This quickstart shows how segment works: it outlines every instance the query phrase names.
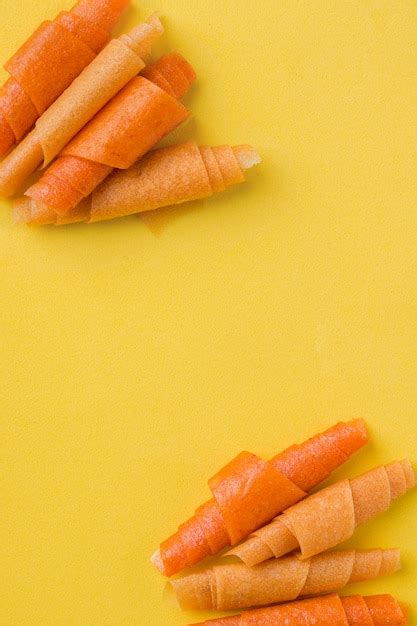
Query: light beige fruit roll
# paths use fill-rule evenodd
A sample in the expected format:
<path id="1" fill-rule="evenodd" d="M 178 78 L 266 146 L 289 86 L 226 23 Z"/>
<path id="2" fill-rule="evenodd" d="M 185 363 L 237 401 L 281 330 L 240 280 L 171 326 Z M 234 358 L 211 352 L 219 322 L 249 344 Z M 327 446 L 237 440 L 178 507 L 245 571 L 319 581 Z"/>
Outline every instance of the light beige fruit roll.
<path id="1" fill-rule="evenodd" d="M 393 500 L 403 495 L 416 484 L 414 471 L 409 461 L 405 460 L 376 468 L 352 480 L 342 480 L 320 491 L 287 510 L 268 525 L 256 531 L 248 540 L 232 549 L 228 554 L 239 557 L 246 565 L 253 566 L 273 557 L 279 557 L 296 549 L 301 549 L 302 558 L 307 558 L 329 549 L 350 538 L 357 526 L 373 518 L 389 508 Z"/>
<path id="2" fill-rule="evenodd" d="M 302 561 L 297 555 L 274 559 L 252 568 L 240 563 L 221 565 L 171 581 L 178 601 L 182 609 L 187 610 L 197 609 L 226 611 L 289 601 L 306 596 L 323 594 L 337 591 L 352 583 L 362 582 L 393 573 L 400 569 L 400 550 L 349 550 L 332 552 L 316 556 Z"/>
<path id="3" fill-rule="evenodd" d="M 142 71 L 153 44 L 163 33 L 162 24 L 156 16 L 151 16 L 148 21 L 140 24 L 127 34 L 111 41 L 73 82 L 70 86 L 38 120 L 34 130 L 0 163 L 0 196 L 8 197 L 20 191 L 28 177 L 40 166 L 46 167 L 61 151 L 74 136 L 135 76 Z"/>
<path id="4" fill-rule="evenodd" d="M 64 216 L 59 216 L 49 209 L 27 198 L 18 201 L 13 209 L 16 223 L 26 223 L 34 225 L 49 224 L 62 225 L 81 221 L 96 222 L 124 216 L 134 213 L 147 214 L 160 207 L 174 205 L 192 200 L 206 198 L 224 190 L 229 186 L 245 182 L 245 171 L 260 162 L 260 157 L 251 146 L 239 146 L 199 147 L 194 141 L 184 144 L 156 150 L 148 154 L 130 169 L 117 171 L 99 186 L 89 199 Z"/>

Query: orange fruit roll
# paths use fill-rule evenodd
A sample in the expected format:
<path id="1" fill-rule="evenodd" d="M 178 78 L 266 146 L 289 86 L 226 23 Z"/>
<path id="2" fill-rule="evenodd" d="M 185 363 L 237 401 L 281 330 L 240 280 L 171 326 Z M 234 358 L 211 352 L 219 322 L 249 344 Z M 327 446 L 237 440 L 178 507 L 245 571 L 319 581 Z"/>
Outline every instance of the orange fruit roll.
<path id="1" fill-rule="evenodd" d="M 301 626 L 327 626 L 331 625 L 336 626 L 405 626 L 408 622 L 407 612 L 393 596 L 388 595 L 363 596 L 359 595 L 343 597 L 335 594 L 318 597 L 246 612 L 238 616 L 209 620 L 192 626 L 270 626 L 274 625 Z"/>

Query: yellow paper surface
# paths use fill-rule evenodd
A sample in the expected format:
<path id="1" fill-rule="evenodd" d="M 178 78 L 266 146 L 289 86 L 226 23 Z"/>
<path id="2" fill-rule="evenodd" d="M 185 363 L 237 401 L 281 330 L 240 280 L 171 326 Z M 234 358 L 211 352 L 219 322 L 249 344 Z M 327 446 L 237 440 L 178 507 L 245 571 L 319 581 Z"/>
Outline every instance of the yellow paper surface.
<path id="1" fill-rule="evenodd" d="M 195 66 L 200 80 L 188 100 L 195 117 L 176 137 L 210 143 L 254 143 L 262 154 L 264 165 L 249 174 L 248 185 L 178 211 L 158 240 L 136 217 L 93 226 L 35 229 L 12 226 L 8 203 L 0 204 L 1 356 L 0 395 L 2 456 L 1 586 L 0 623 L 9 626 L 166 626 L 196 622 L 199 615 L 184 615 L 163 596 L 164 581 L 148 562 L 153 549 L 209 495 L 205 480 L 243 448 L 268 457 L 340 419 L 365 416 L 372 431 L 372 444 L 337 475 L 349 477 L 377 463 L 408 455 L 416 463 L 417 324 L 417 6 L 414 0 L 162 0 L 159 5 L 143 0 L 124 19 L 124 28 L 158 8 L 168 32 L 159 50 L 179 49 Z M 360 529 L 350 546 L 403 548 L 404 572 L 354 589 L 369 593 L 391 592 L 410 604 L 417 603 L 417 494 L 410 494 L 384 516 Z M 71 5 L 68 0 L 1 0 L 0 60 L 4 62 L 40 21 Z"/>

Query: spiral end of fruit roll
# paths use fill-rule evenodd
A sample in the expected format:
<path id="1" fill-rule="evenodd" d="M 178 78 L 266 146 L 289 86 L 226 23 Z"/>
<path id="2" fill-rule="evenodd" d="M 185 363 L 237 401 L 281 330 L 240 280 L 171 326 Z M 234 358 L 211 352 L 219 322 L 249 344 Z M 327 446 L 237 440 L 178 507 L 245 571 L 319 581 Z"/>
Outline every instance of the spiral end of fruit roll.
<path id="1" fill-rule="evenodd" d="M 161 556 L 160 550 L 159 549 L 152 555 L 150 560 L 155 567 L 164 575 L 165 575 L 165 569 Z"/>
<path id="2" fill-rule="evenodd" d="M 26 197 L 22 197 L 14 201 L 13 206 L 13 220 L 14 224 L 18 225 L 27 224 L 31 222 L 32 216 L 31 203 L 31 199 Z"/>
<path id="3" fill-rule="evenodd" d="M 195 71 L 181 54 L 173 52 L 163 56 L 143 71 L 142 75 L 168 93 L 173 97 L 180 99 L 187 93 L 197 77 Z"/>
<path id="4" fill-rule="evenodd" d="M 261 157 L 257 151 L 252 146 L 248 145 L 242 145 L 233 147 L 233 151 L 240 165 L 243 170 L 248 170 L 262 163 Z"/>
<path id="5" fill-rule="evenodd" d="M 123 35 L 120 39 L 126 43 L 141 59 L 146 60 L 151 53 L 154 44 L 164 32 L 163 26 L 159 18 L 155 13 L 148 18 L 146 22 L 140 24 L 127 34 Z"/>
<path id="6" fill-rule="evenodd" d="M 43 154 L 41 146 L 37 138 L 34 130 L 22 140 L 18 145 L 0 164 L 0 196 L 5 197 L 9 197 L 21 190 L 28 177 L 41 165 L 43 158 Z"/>
<path id="7" fill-rule="evenodd" d="M 52 225 L 56 223 L 57 217 L 55 211 L 47 206 L 28 197 L 23 197 L 14 201 L 13 208 L 13 219 L 15 224 L 26 224 L 36 226 Z"/>

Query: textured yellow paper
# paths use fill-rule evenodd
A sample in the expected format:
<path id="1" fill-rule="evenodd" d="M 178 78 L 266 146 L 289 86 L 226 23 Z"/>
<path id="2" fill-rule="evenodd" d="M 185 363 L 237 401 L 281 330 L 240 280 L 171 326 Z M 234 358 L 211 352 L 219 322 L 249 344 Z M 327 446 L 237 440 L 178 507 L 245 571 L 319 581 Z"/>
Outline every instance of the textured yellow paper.
<path id="1" fill-rule="evenodd" d="M 136 217 L 94 226 L 36 229 L 12 227 L 7 202 L 0 207 L 1 352 L 0 395 L 2 455 L 1 592 L 0 624 L 11 626 L 180 626 L 197 620 L 197 615 L 183 615 L 163 597 L 164 581 L 147 560 L 159 542 L 208 495 L 204 481 L 243 448 L 268 456 L 341 418 L 366 417 L 370 425 L 374 443 L 337 475 L 350 476 L 374 465 L 408 454 L 416 464 L 417 326 L 417 6 L 414 0 L 161 0 L 158 6 L 145 0 L 123 20 L 126 28 L 158 8 L 167 30 L 161 50 L 177 49 L 193 62 L 201 80 L 188 100 L 195 117 L 176 137 L 211 143 L 254 143 L 265 163 L 250 173 L 248 185 L 180 211 L 157 240 Z M 417 494 L 409 494 L 386 514 L 356 532 L 357 547 L 402 546 L 405 566 L 402 574 L 355 588 L 365 592 L 393 592 L 402 600 L 417 604 Z M 4 62 L 40 21 L 71 5 L 70 0 L 1 0 L 0 60 Z"/>

